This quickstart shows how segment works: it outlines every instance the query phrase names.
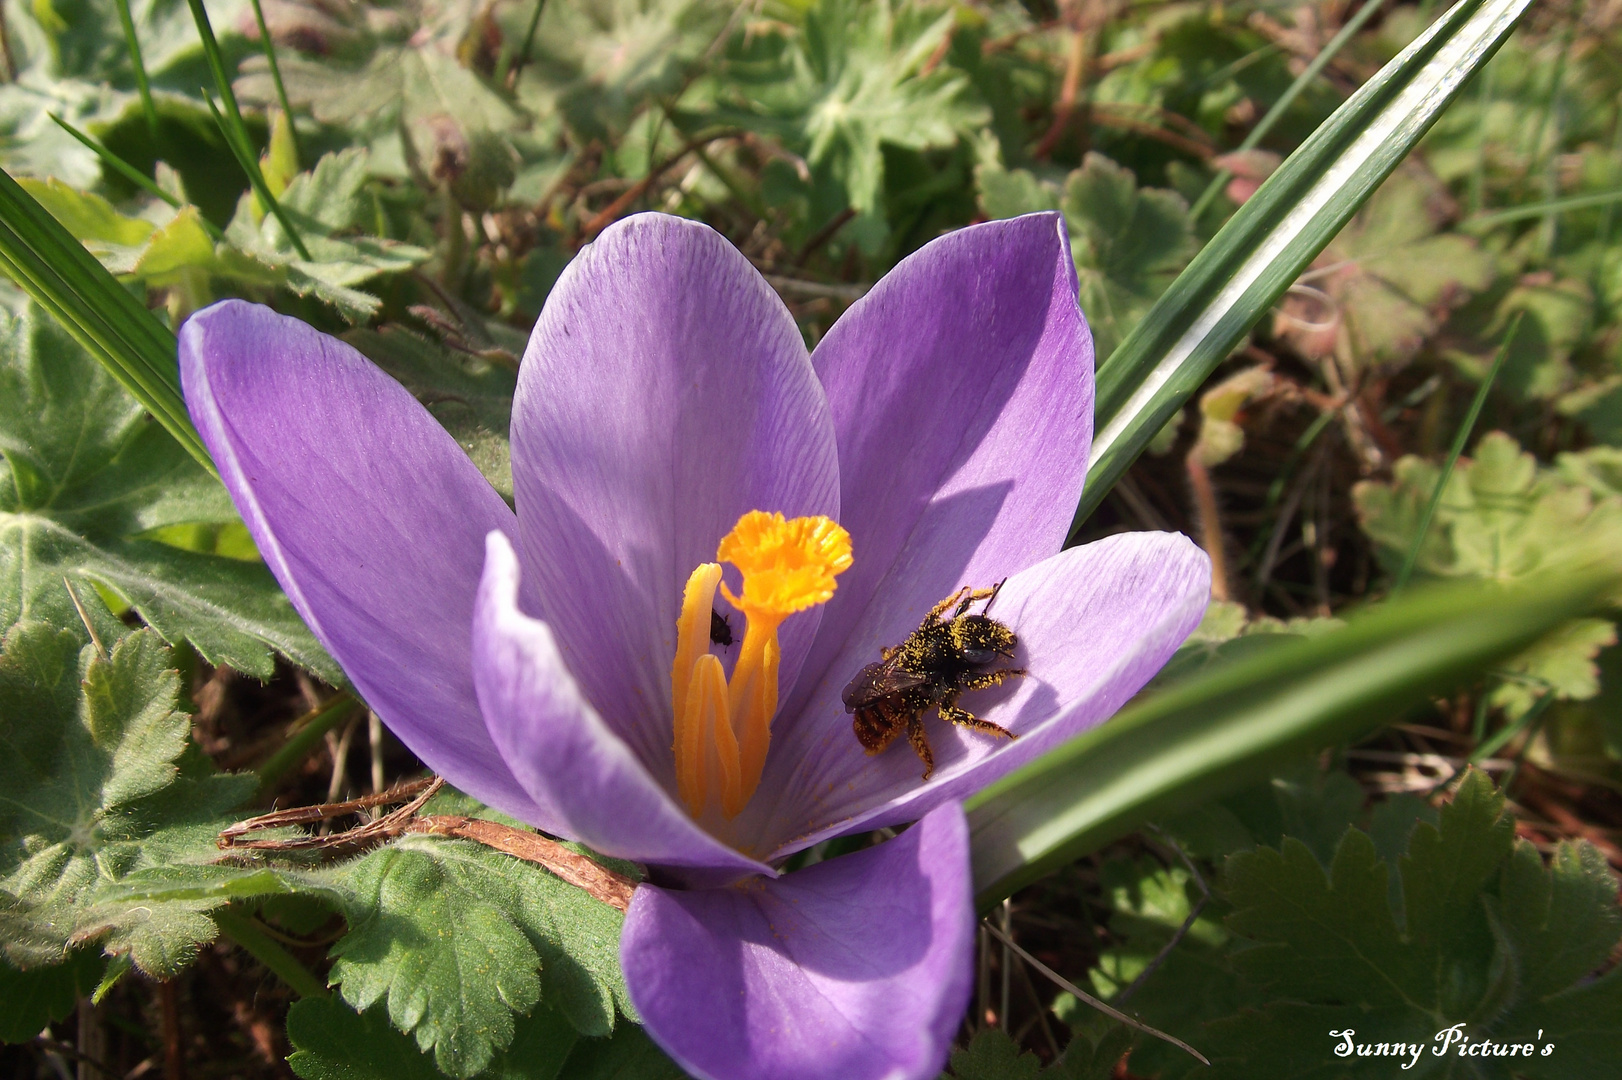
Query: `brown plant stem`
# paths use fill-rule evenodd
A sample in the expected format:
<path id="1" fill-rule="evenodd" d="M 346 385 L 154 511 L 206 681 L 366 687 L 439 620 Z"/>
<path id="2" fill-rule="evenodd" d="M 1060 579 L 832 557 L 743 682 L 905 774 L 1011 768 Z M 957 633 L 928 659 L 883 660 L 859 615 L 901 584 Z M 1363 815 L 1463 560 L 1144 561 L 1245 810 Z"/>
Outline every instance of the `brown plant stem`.
<path id="1" fill-rule="evenodd" d="M 627 911 L 636 883 L 631 879 L 611 870 L 551 839 L 533 832 L 487 820 L 453 815 L 432 815 L 415 820 L 406 828 L 406 832 L 471 840 L 542 867 L 561 879 L 622 912 Z"/>
<path id="2" fill-rule="evenodd" d="M 1219 511 L 1215 491 L 1206 467 L 1192 451 L 1185 460 L 1201 535 L 1201 544 L 1210 558 L 1212 572 L 1211 593 L 1213 600 L 1226 601 L 1231 598 Z"/>
<path id="3" fill-rule="evenodd" d="M 158 984 L 158 991 L 164 1059 L 164 1080 L 185 1080 L 185 1066 L 177 988 L 174 980 L 167 980 Z"/>

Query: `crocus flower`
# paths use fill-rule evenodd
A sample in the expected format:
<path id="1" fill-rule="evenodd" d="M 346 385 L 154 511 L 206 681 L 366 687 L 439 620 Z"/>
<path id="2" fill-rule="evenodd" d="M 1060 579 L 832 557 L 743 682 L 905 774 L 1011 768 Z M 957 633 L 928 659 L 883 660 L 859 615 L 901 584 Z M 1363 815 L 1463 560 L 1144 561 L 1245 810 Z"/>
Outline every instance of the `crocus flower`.
<path id="1" fill-rule="evenodd" d="M 1209 590 L 1206 556 L 1178 534 L 1125 534 L 1059 553 L 1084 476 L 1092 423 L 1092 353 L 1062 219 L 1052 213 L 977 225 L 940 238 L 905 260 L 844 314 L 811 355 L 785 306 L 742 254 L 704 225 L 650 213 L 618 222 L 570 263 L 548 299 L 522 362 L 512 420 L 513 510 L 413 396 L 346 345 L 262 307 L 227 300 L 195 315 L 181 331 L 181 371 L 190 411 L 266 561 L 314 632 L 393 731 L 430 767 L 484 802 L 543 830 L 651 868 L 627 912 L 620 955 L 632 999 L 650 1034 L 690 1073 L 713 1079 L 934 1077 L 968 1001 L 974 926 L 963 797 L 1108 716 L 1141 687 L 1199 622 Z M 904 740 L 871 757 L 855 739 L 840 691 L 956 589 L 1005 580 L 991 614 L 1017 633 L 1020 677 L 966 695 L 960 704 L 1018 737 L 1006 740 L 926 718 L 936 762 L 929 780 Z M 783 860 L 820 840 L 914 822 L 892 840 L 782 875 Z M 742 635 L 729 646 L 710 640 L 718 615 Z"/>

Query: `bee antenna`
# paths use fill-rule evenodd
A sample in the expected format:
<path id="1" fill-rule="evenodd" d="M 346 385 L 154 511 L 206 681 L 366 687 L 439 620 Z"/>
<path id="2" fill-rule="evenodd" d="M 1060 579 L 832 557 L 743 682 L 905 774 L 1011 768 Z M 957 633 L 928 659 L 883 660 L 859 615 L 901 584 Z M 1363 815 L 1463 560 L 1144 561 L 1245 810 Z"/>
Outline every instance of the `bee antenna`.
<path id="1" fill-rule="evenodd" d="M 991 593 L 982 609 L 982 614 L 988 614 L 991 607 L 995 601 L 1001 589 L 1006 582 L 1007 578 L 1003 578 L 994 585 Z"/>

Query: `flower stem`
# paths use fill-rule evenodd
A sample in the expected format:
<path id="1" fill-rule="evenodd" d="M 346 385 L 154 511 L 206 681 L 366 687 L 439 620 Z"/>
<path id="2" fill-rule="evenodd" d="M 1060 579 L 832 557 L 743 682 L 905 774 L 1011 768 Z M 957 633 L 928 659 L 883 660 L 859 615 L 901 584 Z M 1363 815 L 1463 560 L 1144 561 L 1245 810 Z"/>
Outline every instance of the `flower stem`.
<path id="1" fill-rule="evenodd" d="M 325 984 L 263 930 L 254 919 L 230 908 L 225 908 L 211 913 L 222 933 L 233 941 L 280 978 L 296 993 L 303 997 L 325 997 L 328 993 Z"/>

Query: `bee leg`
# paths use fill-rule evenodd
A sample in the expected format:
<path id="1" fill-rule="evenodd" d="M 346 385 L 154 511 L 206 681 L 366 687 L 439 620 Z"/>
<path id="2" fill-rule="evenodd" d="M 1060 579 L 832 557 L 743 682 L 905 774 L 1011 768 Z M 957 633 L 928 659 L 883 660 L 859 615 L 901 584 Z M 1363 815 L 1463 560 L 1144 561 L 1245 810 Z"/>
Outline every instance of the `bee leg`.
<path id="1" fill-rule="evenodd" d="M 922 780 L 928 780 L 933 773 L 934 765 L 933 752 L 923 725 L 921 712 L 910 717 L 907 727 L 908 737 L 913 749 L 925 765 Z"/>
<path id="2" fill-rule="evenodd" d="M 922 625 L 926 625 L 939 619 L 948 609 L 962 601 L 955 614 L 961 614 L 966 608 L 970 601 L 963 598 L 965 593 L 971 592 L 970 586 L 964 586 L 935 605 L 927 614 Z"/>
<path id="3" fill-rule="evenodd" d="M 997 591 L 1001 586 L 1000 581 L 997 586 L 989 588 L 973 589 L 967 586 L 952 598 L 962 596 L 961 600 L 953 614 L 954 619 L 964 614 L 974 602 L 990 597 L 994 598 Z"/>
<path id="4" fill-rule="evenodd" d="M 938 708 L 941 718 L 954 724 L 997 737 L 1005 737 L 1011 740 L 1018 738 L 1015 734 L 996 724 L 978 717 L 954 705 L 943 704 Z"/>
<path id="5" fill-rule="evenodd" d="M 991 687 L 999 684 L 1006 678 L 1013 676 L 1023 676 L 1028 673 L 1023 669 L 999 669 L 994 671 L 967 674 L 959 677 L 957 681 L 960 691 L 964 692 Z"/>

